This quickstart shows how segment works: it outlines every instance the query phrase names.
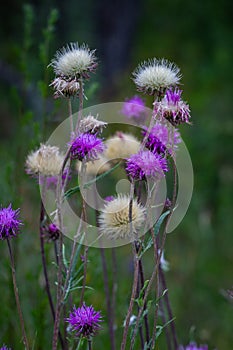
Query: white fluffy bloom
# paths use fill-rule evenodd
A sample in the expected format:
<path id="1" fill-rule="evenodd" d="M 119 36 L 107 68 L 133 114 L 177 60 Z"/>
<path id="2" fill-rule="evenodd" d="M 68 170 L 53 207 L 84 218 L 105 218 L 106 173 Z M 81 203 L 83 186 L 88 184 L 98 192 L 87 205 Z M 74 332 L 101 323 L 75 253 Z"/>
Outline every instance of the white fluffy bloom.
<path id="1" fill-rule="evenodd" d="M 99 131 L 101 132 L 104 127 L 106 127 L 107 123 L 99 120 L 94 117 L 95 116 L 89 115 L 81 120 L 80 123 L 79 129 L 80 133 L 91 132 L 91 133 L 95 133 Z"/>
<path id="2" fill-rule="evenodd" d="M 64 161 L 64 155 L 60 153 L 59 148 L 55 146 L 45 145 L 46 144 L 41 144 L 39 149 L 35 151 L 33 151 L 27 156 L 26 161 L 26 172 L 29 174 L 35 174 L 33 175 L 40 174 L 46 176 L 55 176 L 59 175 L 60 172 Z"/>
<path id="3" fill-rule="evenodd" d="M 117 132 L 114 136 L 107 139 L 105 143 L 106 147 L 105 153 L 104 154 L 106 158 L 110 160 L 125 159 L 138 152 L 140 148 L 140 143 L 137 138 L 130 134 L 121 132 Z"/>
<path id="4" fill-rule="evenodd" d="M 108 238 L 113 239 L 134 238 L 135 235 L 137 235 L 145 220 L 145 208 L 134 199 L 132 205 L 132 221 L 130 224 L 129 217 L 129 207 L 130 199 L 128 195 L 119 195 L 119 196 L 107 203 L 99 217 L 99 224 L 100 232 Z M 132 233 L 131 230 L 131 225 L 132 227 Z"/>
<path id="5" fill-rule="evenodd" d="M 133 73 L 134 79 L 133 79 L 138 89 L 139 90 L 151 94 L 155 93 L 157 91 L 162 91 L 167 88 L 177 85 L 179 82 L 181 77 L 179 68 L 175 64 L 168 61 L 164 59 L 160 60 L 154 58 L 154 59 L 146 61 L 140 65 Z"/>
<path id="6" fill-rule="evenodd" d="M 50 65 L 52 66 L 56 75 L 59 76 L 72 77 L 72 78 L 76 77 L 77 78 L 81 76 L 85 78 L 89 78 L 88 72 L 94 71 L 97 65 L 95 54 L 95 50 L 90 50 L 87 45 L 84 44 L 80 46 L 76 43 L 70 43 L 70 44 L 57 51 L 53 60 L 52 60 Z"/>

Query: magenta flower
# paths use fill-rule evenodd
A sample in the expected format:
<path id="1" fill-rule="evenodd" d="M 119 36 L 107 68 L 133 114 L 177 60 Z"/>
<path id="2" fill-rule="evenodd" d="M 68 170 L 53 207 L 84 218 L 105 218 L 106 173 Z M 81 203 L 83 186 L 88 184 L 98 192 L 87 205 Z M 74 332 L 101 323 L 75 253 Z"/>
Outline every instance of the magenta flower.
<path id="1" fill-rule="evenodd" d="M 143 122 L 146 118 L 147 117 L 145 107 L 145 102 L 140 97 L 135 95 L 135 96 L 125 101 L 122 107 L 122 111 L 121 111 L 127 118 L 132 119 L 137 122 Z"/>
<path id="2" fill-rule="evenodd" d="M 102 321 L 102 317 L 100 312 L 96 312 L 92 306 L 86 306 L 84 302 L 82 306 L 77 308 L 74 305 L 73 312 L 70 313 L 69 318 L 66 318 L 65 321 L 68 322 L 70 327 L 72 331 L 74 331 L 77 337 L 83 337 L 88 338 L 95 335 L 96 333 L 100 328 L 100 324 L 98 324 Z"/>
<path id="3" fill-rule="evenodd" d="M 4 208 L 0 209 L 0 240 L 3 240 L 11 238 L 16 236 L 19 232 L 19 226 L 22 224 L 18 217 L 20 210 L 21 209 L 14 210 L 12 209 L 12 205 L 11 204 L 6 208 Z"/>
<path id="4" fill-rule="evenodd" d="M 203 345 L 197 346 L 196 343 L 192 342 L 189 345 L 185 346 L 185 347 L 181 345 L 179 348 L 179 350 L 208 350 L 208 346 L 207 345 Z"/>
<path id="5" fill-rule="evenodd" d="M 136 154 L 134 154 L 126 160 L 126 171 L 130 177 L 131 177 L 136 180 L 142 180 L 146 178 L 147 177 L 154 177 L 158 179 L 163 177 L 164 176 L 164 172 L 168 171 L 167 162 L 165 158 L 164 158 L 160 155 L 156 153 L 155 154 L 149 151 L 150 150 L 146 150 L 144 151 L 140 151 Z"/>
<path id="6" fill-rule="evenodd" d="M 48 235 L 46 235 L 49 241 L 54 241 L 58 239 L 60 234 L 60 231 L 57 225 L 53 223 L 50 223 L 46 229 L 46 234 Z"/>
<path id="7" fill-rule="evenodd" d="M 93 160 L 98 159 L 99 154 L 103 152 L 105 148 L 103 141 L 94 134 L 88 133 L 82 133 L 73 140 L 71 144 L 70 154 L 72 159 L 77 159 L 81 161 L 84 160 L 89 161 Z"/>
<path id="8" fill-rule="evenodd" d="M 168 89 L 163 99 L 159 102 L 155 101 L 154 106 L 155 112 L 159 113 L 162 117 L 166 118 L 172 125 L 176 126 L 183 123 L 189 123 L 190 125 L 190 110 L 188 104 L 185 103 L 181 98 L 182 91 L 178 89 Z"/>
<path id="9" fill-rule="evenodd" d="M 115 199 L 115 197 L 113 196 L 107 196 L 106 198 L 105 196 L 105 201 L 109 202 Z"/>
<path id="10" fill-rule="evenodd" d="M 152 128 L 148 134 L 145 146 L 151 151 L 154 153 L 165 154 L 166 150 L 170 155 L 177 146 L 177 144 L 181 142 L 180 135 L 179 131 L 177 129 L 173 128 L 173 130 L 166 125 L 161 123 L 157 122 Z M 147 127 L 144 127 L 144 131 L 142 132 L 144 137 L 147 135 L 148 129 Z"/>

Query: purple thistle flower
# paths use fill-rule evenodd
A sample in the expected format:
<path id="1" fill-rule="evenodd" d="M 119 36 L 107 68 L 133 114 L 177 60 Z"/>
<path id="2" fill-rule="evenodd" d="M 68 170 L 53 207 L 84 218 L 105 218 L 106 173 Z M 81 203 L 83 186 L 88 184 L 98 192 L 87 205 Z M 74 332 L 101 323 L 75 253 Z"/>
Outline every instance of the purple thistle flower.
<path id="1" fill-rule="evenodd" d="M 121 110 L 122 114 L 123 114 L 130 119 L 134 119 L 134 121 L 139 122 L 143 122 L 146 118 L 147 117 L 145 107 L 145 103 L 141 97 L 140 99 L 140 97 L 136 95 L 131 98 L 127 100 L 124 103 Z"/>
<path id="2" fill-rule="evenodd" d="M 146 178 L 147 177 L 154 177 L 158 179 L 164 176 L 164 171 L 168 171 L 167 162 L 165 158 L 164 158 L 160 155 L 156 153 L 153 153 L 148 150 L 144 150 L 146 151 L 140 151 L 136 154 L 133 154 L 131 157 L 127 158 L 126 167 L 126 171 L 133 179 L 137 179 L 141 180 Z"/>
<path id="3" fill-rule="evenodd" d="M 53 223 L 50 223 L 45 229 L 45 234 L 49 242 L 51 241 L 55 241 L 59 238 L 60 232 L 60 231 L 57 225 Z"/>
<path id="4" fill-rule="evenodd" d="M 77 159 L 81 161 L 84 160 L 89 161 L 93 160 L 98 159 L 99 154 L 103 152 L 105 148 L 103 141 L 94 134 L 88 133 L 82 133 L 73 140 L 71 144 L 71 150 L 70 148 L 71 158 L 73 159 Z"/>
<path id="5" fill-rule="evenodd" d="M 73 312 L 70 313 L 69 318 L 66 318 L 65 321 L 68 322 L 70 327 L 72 331 L 75 331 L 76 336 L 79 337 L 84 337 L 88 338 L 95 335 L 98 330 L 100 329 L 100 325 L 98 324 L 102 321 L 102 317 L 100 312 L 96 312 L 92 306 L 86 306 L 84 302 L 82 306 L 77 308 L 74 305 Z"/>
<path id="6" fill-rule="evenodd" d="M 149 133 L 145 144 L 146 148 L 147 148 L 154 153 L 165 154 L 166 150 L 167 151 L 171 154 L 173 149 L 177 147 L 177 144 L 181 142 L 180 135 L 179 131 L 176 129 L 173 130 L 166 125 L 161 123 L 156 123 L 152 128 Z M 145 127 L 142 133 L 144 137 L 147 135 L 148 129 L 149 128 Z"/>
<path id="7" fill-rule="evenodd" d="M 183 123 L 187 123 L 190 124 L 190 110 L 188 104 L 185 103 L 181 98 L 182 91 L 178 89 L 168 89 L 164 97 L 160 102 L 156 101 L 154 105 L 155 112 L 157 112 L 163 117 L 167 119 L 172 125 L 176 126 Z"/>
<path id="8" fill-rule="evenodd" d="M 20 209 L 14 210 L 13 211 L 12 206 L 11 204 L 6 208 L 4 208 L 0 209 L 0 240 L 3 240 L 8 239 L 16 236 L 19 232 L 19 226 L 22 224 L 20 220 L 18 220 L 18 216 L 20 211 Z"/>
<path id="9" fill-rule="evenodd" d="M 197 346 L 196 343 L 192 342 L 189 345 L 185 346 L 185 347 L 181 345 L 180 347 L 179 345 L 179 350 L 208 350 L 208 345 L 203 345 Z"/>

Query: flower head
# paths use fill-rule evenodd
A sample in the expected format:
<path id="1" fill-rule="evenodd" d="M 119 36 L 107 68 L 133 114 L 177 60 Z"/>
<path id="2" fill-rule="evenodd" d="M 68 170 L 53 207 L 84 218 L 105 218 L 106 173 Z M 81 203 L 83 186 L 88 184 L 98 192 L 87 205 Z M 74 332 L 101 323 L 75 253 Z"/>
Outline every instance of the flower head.
<path id="1" fill-rule="evenodd" d="M 97 159 L 102 152 L 104 151 L 105 147 L 103 141 L 95 135 L 90 133 L 82 133 L 74 139 L 71 143 L 70 153 L 72 159 L 77 159 L 81 161 L 84 160 L 89 161 Z"/>
<path id="2" fill-rule="evenodd" d="M 80 307 L 76 308 L 74 305 L 73 310 L 74 311 L 70 313 L 69 318 L 66 318 L 65 321 L 68 322 L 70 327 L 72 331 L 74 331 L 77 337 L 82 337 L 80 336 L 87 338 L 94 336 L 96 333 L 100 328 L 100 324 L 98 324 L 102 321 L 102 317 L 100 311 L 96 312 L 92 306 L 86 306 L 85 303 Z"/>
<path id="3" fill-rule="evenodd" d="M 164 172 L 168 171 L 167 163 L 165 158 L 164 158 L 160 155 L 156 153 L 153 153 L 148 150 L 144 150 L 146 151 L 140 151 L 136 154 L 133 155 L 127 159 L 126 164 L 126 171 L 130 177 L 131 177 L 136 180 L 143 180 L 148 177 L 153 177 L 157 179 L 164 177 Z"/>
<path id="4" fill-rule="evenodd" d="M 126 100 L 123 105 L 121 111 L 127 118 L 132 119 L 136 122 L 141 122 L 145 121 L 146 117 L 147 117 L 146 113 L 145 102 L 139 96 L 135 96 L 130 99 Z"/>
<path id="5" fill-rule="evenodd" d="M 55 98 L 64 97 L 68 97 L 75 96 L 78 94 L 80 86 L 79 82 L 75 79 L 71 78 L 64 78 L 59 76 L 54 79 L 50 85 L 51 86 L 54 88 L 55 92 L 54 91 L 54 96 Z"/>
<path id="6" fill-rule="evenodd" d="M 118 195 L 117 197 L 107 202 L 102 212 L 99 217 L 99 225 L 100 231 L 110 239 L 129 238 L 133 238 L 139 231 L 143 224 L 145 219 L 145 208 L 134 199 L 132 203 L 132 220 L 130 223 L 129 216 L 129 208 L 130 200 L 129 196 L 125 195 Z"/>
<path id="7" fill-rule="evenodd" d="M 130 134 L 121 132 L 119 130 L 114 136 L 107 139 L 106 142 L 106 149 L 104 154 L 107 159 L 112 160 L 123 159 L 128 157 L 133 154 L 138 152 L 140 147 L 140 143 L 137 138 Z"/>
<path id="8" fill-rule="evenodd" d="M 1 350 L 12 350 L 9 348 L 5 345 L 3 345 L 0 349 Z"/>
<path id="9" fill-rule="evenodd" d="M 158 113 L 163 117 L 167 119 L 174 126 L 176 126 L 183 123 L 190 123 L 190 110 L 188 104 L 185 103 L 181 98 L 182 91 L 178 89 L 172 90 L 173 89 L 168 89 L 163 99 L 159 102 L 155 102 L 154 104 L 154 108 L 156 111 Z"/>
<path id="10" fill-rule="evenodd" d="M 20 209 L 14 210 L 13 211 L 12 206 L 11 204 L 6 208 L 1 208 L 0 211 L 0 240 L 3 240 L 11 238 L 16 236 L 19 232 L 19 226 L 23 224 L 21 222 L 18 218 L 18 214 L 19 216 Z"/>
<path id="11" fill-rule="evenodd" d="M 208 345 L 203 345 L 197 346 L 196 343 L 192 342 L 190 344 L 184 347 L 185 346 L 181 346 L 180 345 L 179 350 L 208 350 Z"/>
<path id="12" fill-rule="evenodd" d="M 94 71 L 97 66 L 95 54 L 95 50 L 90 50 L 87 45 L 84 44 L 80 46 L 76 43 L 70 43 L 70 44 L 57 51 L 53 60 L 52 60 L 50 65 L 52 66 L 56 75 L 61 77 L 65 79 L 69 78 L 74 79 L 78 79 L 81 77 L 85 78 L 89 78 L 89 73 Z"/>
<path id="13" fill-rule="evenodd" d="M 54 241 L 58 239 L 60 235 L 60 231 L 58 227 L 55 223 L 50 223 L 47 228 L 47 233 L 46 231 L 47 235 L 48 241 Z"/>
<path id="14" fill-rule="evenodd" d="M 38 174 L 46 176 L 56 176 L 60 173 L 64 159 L 64 155 L 60 153 L 59 148 L 55 146 L 45 145 L 46 144 L 41 144 L 39 149 L 30 153 L 27 157 L 26 160 L 26 172 L 29 174 L 38 175 Z"/>
<path id="15" fill-rule="evenodd" d="M 142 91 L 149 94 L 153 94 L 157 92 L 162 92 L 166 89 L 172 86 L 176 86 L 179 82 L 181 77 L 179 68 L 175 64 L 168 61 L 164 59 L 160 60 L 154 58 L 143 63 L 137 68 L 133 74 L 135 83 L 139 91 Z"/>
<path id="16" fill-rule="evenodd" d="M 157 122 L 151 129 L 148 134 L 148 128 L 144 126 L 143 135 L 144 137 L 147 136 L 145 145 L 148 149 L 154 153 L 165 154 L 166 150 L 167 151 L 171 154 L 173 150 L 177 147 L 177 144 L 181 142 L 180 135 L 179 131 L 177 129 L 173 128 L 169 128 L 169 126 L 159 122 Z"/>
<path id="17" fill-rule="evenodd" d="M 79 129 L 80 133 L 88 133 L 86 132 L 97 134 L 95 133 L 102 132 L 103 128 L 106 127 L 107 123 L 99 120 L 94 117 L 95 116 L 89 115 L 81 120 L 80 122 Z"/>

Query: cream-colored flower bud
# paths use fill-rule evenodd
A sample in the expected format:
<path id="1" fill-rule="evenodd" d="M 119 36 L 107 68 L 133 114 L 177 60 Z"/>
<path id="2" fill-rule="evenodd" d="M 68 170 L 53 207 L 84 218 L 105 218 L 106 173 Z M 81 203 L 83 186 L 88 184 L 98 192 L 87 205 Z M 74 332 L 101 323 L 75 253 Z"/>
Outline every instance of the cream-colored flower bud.
<path id="1" fill-rule="evenodd" d="M 119 195 L 119 196 L 107 203 L 99 217 L 99 226 L 100 232 L 108 238 L 116 240 L 117 239 L 131 238 L 134 239 L 139 233 L 144 223 L 146 210 L 142 205 L 137 202 L 137 200 L 133 199 L 132 206 L 132 221 L 130 224 L 129 215 L 129 207 L 130 199 L 128 195 Z"/>
<path id="2" fill-rule="evenodd" d="M 59 175 L 60 172 L 64 161 L 64 155 L 60 153 L 59 148 L 55 146 L 45 145 L 46 144 L 41 144 L 39 149 L 35 151 L 33 151 L 27 156 L 25 165 L 26 167 L 26 172 L 29 174 L 33 174 L 35 175 L 40 174 L 46 176 L 55 176 Z"/>
<path id="3" fill-rule="evenodd" d="M 121 132 L 117 132 L 114 136 L 107 139 L 105 145 L 106 145 L 106 149 L 104 153 L 105 157 L 110 160 L 117 163 L 118 159 L 125 159 L 138 152 L 140 148 L 140 143 L 137 138 L 130 134 Z"/>

